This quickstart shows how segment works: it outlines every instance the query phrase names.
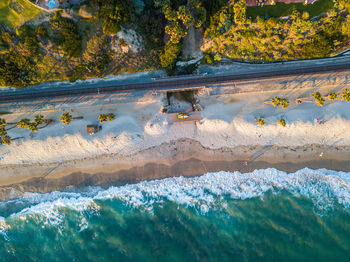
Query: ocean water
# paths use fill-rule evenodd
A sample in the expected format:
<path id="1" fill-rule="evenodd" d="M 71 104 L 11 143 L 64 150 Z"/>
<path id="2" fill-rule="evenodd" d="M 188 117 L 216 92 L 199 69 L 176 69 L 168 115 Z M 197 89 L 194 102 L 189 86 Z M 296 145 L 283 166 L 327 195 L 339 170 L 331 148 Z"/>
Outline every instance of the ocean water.
<path id="1" fill-rule="evenodd" d="M 294 173 L 287 173 L 272 169 L 258 170 L 251 173 L 227 172 L 210 173 L 194 178 L 170 178 L 105 189 L 94 187 L 79 191 L 54 192 L 45 194 L 28 193 L 22 198 L 0 203 L 0 261 L 329 261 L 350 261 L 350 173 L 323 170 L 313 170 L 305 168 Z"/>

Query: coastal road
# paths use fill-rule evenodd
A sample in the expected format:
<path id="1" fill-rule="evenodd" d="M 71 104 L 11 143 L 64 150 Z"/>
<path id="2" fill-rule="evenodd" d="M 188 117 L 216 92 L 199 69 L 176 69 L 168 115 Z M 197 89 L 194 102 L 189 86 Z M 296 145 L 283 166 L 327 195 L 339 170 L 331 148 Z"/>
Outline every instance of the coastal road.
<path id="1" fill-rule="evenodd" d="M 229 83 L 238 80 L 263 79 L 285 76 L 302 75 L 306 74 L 345 71 L 350 71 L 350 61 L 346 61 L 341 64 L 320 65 L 298 68 L 249 73 L 239 73 L 239 74 L 232 72 L 232 74 L 212 76 L 213 75 L 191 75 L 162 78 L 147 80 L 143 83 L 139 83 L 119 84 L 116 83 L 112 86 L 102 86 L 98 87 L 94 86 L 89 86 L 88 84 L 77 87 L 73 86 L 68 86 L 61 88 L 52 88 L 36 89 L 32 88 L 28 89 L 23 89 L 12 91 L 0 91 L 0 102 L 12 102 L 37 100 L 45 98 L 70 97 L 85 95 L 108 94 L 128 91 L 147 90 L 170 90 L 174 91 L 191 88 L 199 88 L 214 84 Z"/>

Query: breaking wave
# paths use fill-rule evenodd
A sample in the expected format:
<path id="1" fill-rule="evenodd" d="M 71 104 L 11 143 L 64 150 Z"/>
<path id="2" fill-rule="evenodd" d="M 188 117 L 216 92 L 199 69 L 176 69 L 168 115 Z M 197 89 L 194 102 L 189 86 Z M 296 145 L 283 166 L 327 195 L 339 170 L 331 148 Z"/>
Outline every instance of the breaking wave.
<path id="1" fill-rule="evenodd" d="M 119 200 L 128 207 L 151 211 L 154 204 L 161 203 L 166 200 L 188 207 L 193 207 L 203 214 L 213 209 L 225 209 L 225 198 L 240 200 L 263 196 L 266 192 L 270 191 L 276 194 L 285 191 L 297 196 L 306 197 L 312 200 L 316 211 L 330 211 L 335 204 L 339 204 L 350 210 L 350 173 L 333 171 L 324 169 L 314 170 L 306 168 L 293 173 L 288 173 L 270 168 L 249 173 L 231 172 L 224 172 L 208 173 L 198 177 L 187 178 L 183 177 L 169 178 L 158 180 L 146 181 L 135 184 L 116 187 L 111 187 L 106 190 L 98 187 L 92 187 L 80 192 L 53 192 L 44 194 L 34 193 L 28 193 L 25 197 L 0 203 L 0 230 L 3 235 L 7 228 L 6 223 L 14 219 L 25 219 L 29 217 L 35 217 L 43 223 L 58 226 L 66 218 L 62 209 L 77 212 L 83 229 L 87 226 L 84 222 L 86 217 L 92 213 L 98 214 L 101 201 L 112 199 Z M 11 210 L 10 214 L 4 214 L 6 210 Z"/>

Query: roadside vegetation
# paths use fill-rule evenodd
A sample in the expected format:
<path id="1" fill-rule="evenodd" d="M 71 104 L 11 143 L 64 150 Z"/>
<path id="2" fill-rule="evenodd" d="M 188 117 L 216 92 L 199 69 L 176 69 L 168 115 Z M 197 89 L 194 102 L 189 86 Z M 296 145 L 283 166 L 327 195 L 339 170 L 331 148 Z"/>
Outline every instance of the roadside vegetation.
<path id="1" fill-rule="evenodd" d="M 350 41 L 350 0 L 319 0 L 311 5 L 278 3 L 270 6 L 256 7 L 246 7 L 245 0 L 144 0 L 140 6 L 136 0 L 87 0 L 81 6 L 67 5 L 57 12 L 49 13 L 40 10 L 26 0 L 1 0 L 0 5 L 0 86 L 10 86 L 20 88 L 48 81 L 63 80 L 73 81 L 95 77 L 163 68 L 170 74 L 178 73 L 176 65 L 182 54 L 184 39 L 191 28 L 203 33 L 204 42 L 201 48 L 204 53 L 203 63 L 216 64 L 226 57 L 232 60 L 258 63 L 282 60 L 326 57 L 348 48 Z M 140 40 L 137 51 L 131 47 Z M 195 68 L 186 72 L 193 72 Z"/>
<path id="2" fill-rule="evenodd" d="M 44 12 L 43 11 L 33 5 L 32 5 L 26 0 L 18 0 L 14 1 L 10 0 L 1 0 L 0 3 L 0 23 L 10 27 L 13 27 L 23 23 L 32 19 L 36 17 L 40 14 Z"/>

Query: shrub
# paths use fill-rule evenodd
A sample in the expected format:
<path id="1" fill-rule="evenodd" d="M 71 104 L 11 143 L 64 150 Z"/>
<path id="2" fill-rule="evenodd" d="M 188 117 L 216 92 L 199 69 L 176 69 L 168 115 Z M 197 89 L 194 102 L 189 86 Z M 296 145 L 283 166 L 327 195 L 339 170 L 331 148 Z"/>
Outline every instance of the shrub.
<path id="1" fill-rule="evenodd" d="M 177 58 L 181 51 L 182 45 L 180 44 L 167 43 L 167 44 L 164 49 L 160 56 L 161 66 L 166 69 L 171 70 L 174 68 Z"/>

